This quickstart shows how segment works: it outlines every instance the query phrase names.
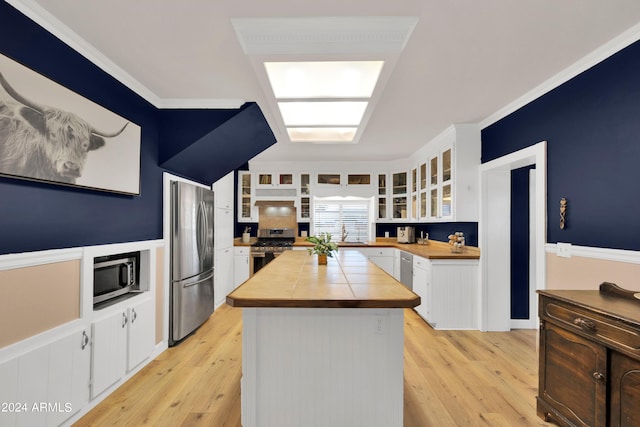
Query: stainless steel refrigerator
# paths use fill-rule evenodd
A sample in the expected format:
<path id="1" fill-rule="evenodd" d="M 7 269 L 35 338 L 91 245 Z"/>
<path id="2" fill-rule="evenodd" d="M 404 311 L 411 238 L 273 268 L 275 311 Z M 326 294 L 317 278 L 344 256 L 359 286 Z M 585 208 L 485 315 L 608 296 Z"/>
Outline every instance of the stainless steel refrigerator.
<path id="1" fill-rule="evenodd" d="M 208 189 L 182 182 L 174 181 L 171 184 L 171 264 L 169 345 L 176 345 L 208 319 L 214 310 L 214 193 Z"/>

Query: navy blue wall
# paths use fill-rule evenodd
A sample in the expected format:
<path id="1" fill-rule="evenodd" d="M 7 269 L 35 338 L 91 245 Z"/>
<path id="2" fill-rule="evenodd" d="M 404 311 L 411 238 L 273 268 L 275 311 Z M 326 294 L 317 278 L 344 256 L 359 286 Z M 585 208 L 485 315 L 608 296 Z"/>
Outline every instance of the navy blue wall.
<path id="1" fill-rule="evenodd" d="M 530 214 L 529 175 L 532 165 L 511 171 L 511 221 L 510 225 L 511 243 L 510 269 L 511 281 L 511 319 L 529 319 L 530 273 L 529 263 L 530 235 Z"/>
<path id="2" fill-rule="evenodd" d="M 438 241 L 447 242 L 449 235 L 455 232 L 463 232 L 465 237 L 465 243 L 469 246 L 478 246 L 478 226 L 477 222 L 454 222 L 432 223 L 376 223 L 376 237 L 384 237 L 385 232 L 389 232 L 389 236 L 393 238 L 397 237 L 397 227 L 402 226 L 411 226 L 415 228 L 416 238 L 419 238 L 421 232 L 429 234 L 429 239 Z"/>
<path id="3" fill-rule="evenodd" d="M 0 52 L 64 86 L 141 126 L 141 196 L 130 196 L 16 179 L 0 177 L 0 254 L 162 238 L 162 171 L 160 161 L 170 157 L 205 135 L 209 135 L 222 122 L 234 115 L 237 111 L 178 110 L 160 111 L 6 3 L 0 1 Z M 243 158 L 238 165 L 253 157 L 258 149 L 252 140 L 243 145 L 234 144 L 234 158 Z M 225 163 L 224 170 L 214 171 L 214 176 L 222 177 L 235 166 Z M 160 139 L 166 142 L 162 145 L 164 158 L 160 159 Z M 251 127 L 255 123 L 239 123 L 240 128 Z M 265 144 L 274 137 L 269 131 L 265 138 Z M 221 161 L 224 155 L 216 155 L 216 160 Z M 182 174 L 188 178 L 198 179 Z"/>
<path id="4" fill-rule="evenodd" d="M 640 41 L 630 46 L 492 125 L 482 130 L 482 159 L 483 163 L 542 141 L 547 140 L 547 242 L 569 242 L 577 245 L 634 250 L 640 250 L 640 199 L 637 186 L 640 181 L 640 82 Z M 568 202 L 566 230 L 559 229 L 559 202 L 564 197 Z"/>
<path id="5" fill-rule="evenodd" d="M 0 52 L 85 97 L 141 126 L 142 130 L 141 161 L 141 196 L 128 196 L 0 177 L 0 254 L 107 243 L 162 238 L 162 171 L 158 168 L 157 131 L 157 110 L 151 105 L 7 4 L 0 2 Z"/>

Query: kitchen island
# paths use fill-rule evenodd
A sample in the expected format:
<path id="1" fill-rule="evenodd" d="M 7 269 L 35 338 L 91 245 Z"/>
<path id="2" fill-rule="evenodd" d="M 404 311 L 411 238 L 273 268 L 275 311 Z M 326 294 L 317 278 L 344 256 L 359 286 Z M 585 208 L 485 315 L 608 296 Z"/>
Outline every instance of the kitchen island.
<path id="1" fill-rule="evenodd" d="M 355 250 L 343 249 L 324 266 L 317 265 L 317 258 L 304 251 L 287 251 L 227 296 L 227 304 L 243 309 L 242 363 L 243 375 L 241 382 L 242 420 L 243 427 L 274 426 L 362 426 L 401 427 L 403 423 L 403 371 L 404 309 L 418 306 L 421 299 Z"/>

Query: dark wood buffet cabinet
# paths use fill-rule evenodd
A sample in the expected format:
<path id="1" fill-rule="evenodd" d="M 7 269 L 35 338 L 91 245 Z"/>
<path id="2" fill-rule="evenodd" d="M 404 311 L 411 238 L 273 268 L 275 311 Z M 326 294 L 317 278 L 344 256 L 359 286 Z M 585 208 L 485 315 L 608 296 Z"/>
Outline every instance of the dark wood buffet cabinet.
<path id="1" fill-rule="evenodd" d="M 539 417 L 562 426 L 613 426 L 640 427 L 640 300 L 631 292 L 603 283 L 600 290 L 586 291 L 559 290 L 555 291 L 539 291 L 540 338 L 539 361 L 539 394 L 537 398 L 537 413 Z"/>

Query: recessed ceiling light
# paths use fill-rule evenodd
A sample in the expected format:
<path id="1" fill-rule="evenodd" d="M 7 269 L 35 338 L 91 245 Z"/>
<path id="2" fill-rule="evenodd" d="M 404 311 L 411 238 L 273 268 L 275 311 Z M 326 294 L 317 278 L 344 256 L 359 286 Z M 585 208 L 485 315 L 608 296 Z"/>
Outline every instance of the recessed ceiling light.
<path id="1" fill-rule="evenodd" d="M 289 127 L 287 130 L 289 137 L 292 142 L 334 143 L 352 143 L 354 139 L 357 128 L 355 127 L 327 127 L 323 128 L 301 127 Z"/>

